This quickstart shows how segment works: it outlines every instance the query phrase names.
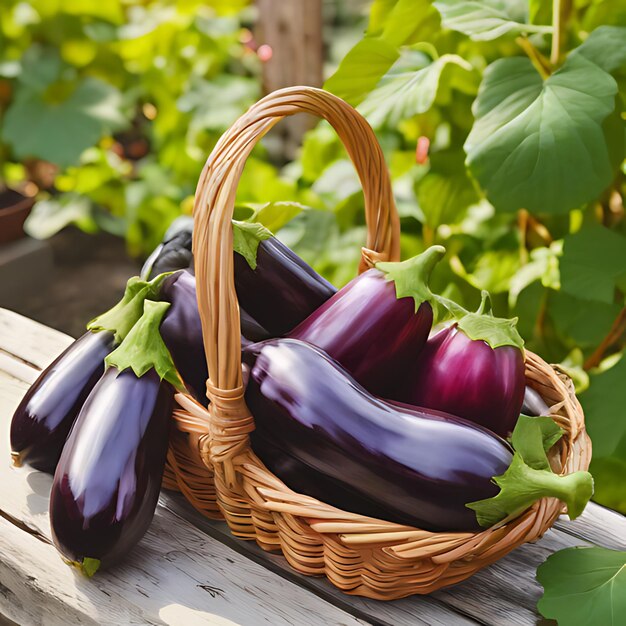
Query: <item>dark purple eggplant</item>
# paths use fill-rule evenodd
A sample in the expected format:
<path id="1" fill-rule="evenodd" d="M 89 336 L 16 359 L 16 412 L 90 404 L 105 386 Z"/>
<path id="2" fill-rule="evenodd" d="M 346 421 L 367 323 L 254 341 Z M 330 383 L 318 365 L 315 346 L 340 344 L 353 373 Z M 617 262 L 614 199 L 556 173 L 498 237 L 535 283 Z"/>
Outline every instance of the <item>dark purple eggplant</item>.
<path id="1" fill-rule="evenodd" d="M 260 224 L 233 222 L 234 247 L 235 285 L 240 305 L 264 328 L 273 336 L 280 336 L 289 332 L 336 292 L 336 288 L 318 274 L 308 265 Z"/>
<path id="2" fill-rule="evenodd" d="M 442 246 L 433 246 L 422 254 L 402 263 L 379 263 L 376 267 L 355 278 L 315 311 L 289 334 L 290 337 L 306 341 L 319 347 L 348 370 L 357 381 L 373 394 L 394 399 L 400 381 L 406 376 L 406 372 L 426 343 L 433 321 L 432 295 L 427 287 L 428 279 L 433 268 L 446 251 Z"/>
<path id="3" fill-rule="evenodd" d="M 551 472 L 544 450 L 540 431 L 533 430 L 539 423 L 524 423 L 525 431 L 519 433 L 520 449 L 536 466 L 543 454 L 544 465 L 538 468 L 527 465 L 521 452 L 514 452 L 507 443 L 489 430 L 457 417 L 436 411 L 381 400 L 367 392 L 343 368 L 317 347 L 295 339 L 275 339 L 247 346 L 243 351 L 246 385 L 245 400 L 255 418 L 255 429 L 250 436 L 253 449 L 270 470 L 291 488 L 344 510 L 434 531 L 474 531 L 521 512 L 541 497 L 557 497 L 567 502 L 571 518 L 580 514 L 591 494 L 591 476 L 585 471 L 562 477 Z"/>
<path id="4" fill-rule="evenodd" d="M 172 304 L 165 315 L 160 329 L 160 333 L 189 392 L 200 402 L 207 406 L 206 383 L 208 375 L 202 335 L 202 328 L 197 303 L 195 278 L 187 269 L 173 274 L 164 280 L 160 293 L 160 298 Z M 248 343 L 268 338 L 267 332 L 242 310 L 241 315 L 242 342 Z"/>
<path id="5" fill-rule="evenodd" d="M 193 217 L 188 216 L 181 216 L 172 222 L 161 242 L 144 263 L 139 276 L 145 280 L 149 280 L 163 273 L 190 268 L 193 262 L 192 247 Z"/>
<path id="6" fill-rule="evenodd" d="M 386 402 L 371 395 L 318 348 L 294 339 L 279 339 L 258 343 L 244 349 L 244 361 L 249 369 L 245 400 L 255 418 L 256 429 L 251 436 L 253 449 L 270 469 L 289 486 L 296 486 L 308 494 L 340 508 L 430 530 L 462 531 L 478 529 L 475 513 L 465 506 L 468 502 L 493 497 L 498 491 L 491 478 L 505 472 L 512 459 L 511 449 L 506 442 L 484 429 L 449 415 Z M 296 460 L 295 472 L 290 469 L 290 459 Z"/>
<path id="7" fill-rule="evenodd" d="M 123 298 L 116 306 L 90 323 L 88 332 L 73 343 L 45 370 L 31 386 L 17 408 L 12 418 L 10 438 L 13 462 L 17 466 L 26 463 L 39 470 L 53 473 L 60 456 L 65 441 L 84 401 L 104 371 L 104 359 L 127 334 L 141 314 L 145 297 L 158 291 L 162 278 L 149 283 L 134 278 L 129 281 Z"/>
<path id="8" fill-rule="evenodd" d="M 90 575 L 101 566 L 109 566 L 124 557 L 143 535 L 150 524 L 157 503 L 166 456 L 174 390 L 173 384 L 181 385 L 170 356 L 159 335 L 158 328 L 169 303 L 146 301 L 144 314 L 119 347 L 107 357 L 107 370 L 89 395 L 82 408 L 64 448 L 55 472 L 50 499 L 50 519 L 54 543 L 65 559 Z"/>
<path id="9" fill-rule="evenodd" d="M 400 399 L 410 404 L 448 412 L 481 425 L 504 437 L 510 435 L 520 414 L 525 390 L 525 374 L 523 341 L 515 327 L 516 320 L 497 318 L 481 311 L 486 299 L 485 294 L 480 312 L 463 314 L 458 321 L 430 338 L 422 351 L 416 358 L 406 391 Z"/>
<path id="10" fill-rule="evenodd" d="M 539 393 L 529 386 L 526 386 L 525 389 L 523 402 L 521 412 L 528 416 L 544 416 L 549 415 L 550 409 Z"/>

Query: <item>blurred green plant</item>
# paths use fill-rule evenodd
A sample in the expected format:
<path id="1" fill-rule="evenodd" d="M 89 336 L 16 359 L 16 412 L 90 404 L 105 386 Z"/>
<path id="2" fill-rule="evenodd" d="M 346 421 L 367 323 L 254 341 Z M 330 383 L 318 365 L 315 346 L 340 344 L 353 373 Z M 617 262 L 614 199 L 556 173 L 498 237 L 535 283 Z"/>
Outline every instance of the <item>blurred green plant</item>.
<path id="1" fill-rule="evenodd" d="M 518 316 L 527 347 L 563 367 L 573 378 L 581 397 L 594 447 L 592 468 L 596 481 L 596 500 L 626 513 L 626 385 L 626 221 L 624 217 L 624 96 L 626 92 L 626 1 L 556 0 L 552 3 L 486 0 L 373 0 L 368 28 L 326 83 L 328 89 L 349 100 L 369 119 L 380 139 L 389 162 L 402 221 L 404 251 L 408 254 L 434 243 L 443 243 L 450 252 L 434 278 L 466 307 L 475 307 L 482 288 L 492 292 L 498 314 Z M 300 161 L 301 176 L 316 186 L 345 162 L 336 138 L 322 125 L 307 136 Z M 360 223 L 360 199 L 346 195 L 336 205 L 337 222 Z M 347 177 L 341 187 L 354 192 Z M 317 266 L 331 275 L 326 261 Z"/>
<path id="2" fill-rule="evenodd" d="M 35 236 L 48 236 L 71 222 L 88 231 L 103 229 L 126 237 L 130 254 L 146 255 L 158 242 L 170 222 L 182 211 L 190 210 L 193 191 L 202 166 L 217 139 L 242 111 L 260 96 L 259 61 L 248 41 L 253 37 L 241 24 L 250 21 L 245 1 L 203 0 L 172 1 L 98 0 L 6 0 L 0 16 L 0 117 L 2 124 L 0 155 L 2 180 L 10 186 L 30 181 L 30 191 L 39 189 L 39 200 L 26 226 Z"/>

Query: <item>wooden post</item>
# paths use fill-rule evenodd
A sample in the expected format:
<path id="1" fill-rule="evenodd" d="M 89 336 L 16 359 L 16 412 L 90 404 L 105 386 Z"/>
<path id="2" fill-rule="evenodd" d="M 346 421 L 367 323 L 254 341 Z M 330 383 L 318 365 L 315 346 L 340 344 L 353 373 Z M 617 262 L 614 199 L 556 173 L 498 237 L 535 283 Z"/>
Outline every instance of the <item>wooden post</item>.
<path id="1" fill-rule="evenodd" d="M 261 58 L 271 55 L 263 64 L 263 85 L 266 93 L 288 86 L 299 85 L 322 86 L 323 77 L 322 0 L 257 0 L 258 15 L 255 36 Z M 299 115 L 284 120 L 277 129 L 281 134 L 283 155 L 292 159 L 297 148 L 301 143 L 302 135 L 317 122 L 313 117 Z M 262 50 L 261 45 L 270 47 Z"/>

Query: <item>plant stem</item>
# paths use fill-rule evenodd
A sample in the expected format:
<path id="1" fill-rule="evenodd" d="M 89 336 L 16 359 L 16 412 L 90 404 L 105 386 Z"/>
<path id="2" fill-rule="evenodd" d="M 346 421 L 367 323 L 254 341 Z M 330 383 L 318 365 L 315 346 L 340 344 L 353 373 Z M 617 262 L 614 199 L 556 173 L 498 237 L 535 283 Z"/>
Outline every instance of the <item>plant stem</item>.
<path id="1" fill-rule="evenodd" d="M 552 65 L 556 65 L 559 59 L 561 43 L 561 0 L 553 0 L 553 15 L 552 24 L 553 28 L 551 53 L 550 60 Z"/>
<path id="2" fill-rule="evenodd" d="M 550 76 L 551 70 L 547 61 L 526 37 L 521 36 L 516 38 L 518 45 L 522 48 L 529 58 L 531 62 L 544 81 Z"/>
<path id="3" fill-rule="evenodd" d="M 619 340 L 626 330 L 626 306 L 620 312 L 614 321 L 612 326 L 609 332 L 596 349 L 588 358 L 583 365 L 584 370 L 587 371 L 599 365 L 608 349 Z"/>

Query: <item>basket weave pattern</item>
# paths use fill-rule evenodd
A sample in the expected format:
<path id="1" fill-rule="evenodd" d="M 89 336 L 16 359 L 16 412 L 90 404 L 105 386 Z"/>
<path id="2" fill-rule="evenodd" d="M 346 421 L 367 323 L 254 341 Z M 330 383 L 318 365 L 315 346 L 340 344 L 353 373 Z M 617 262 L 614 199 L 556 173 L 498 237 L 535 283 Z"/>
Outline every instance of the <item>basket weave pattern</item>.
<path id="1" fill-rule="evenodd" d="M 399 222 L 382 153 L 369 124 L 345 102 L 323 91 L 306 87 L 295 87 L 274 92 L 257 103 L 232 126 L 215 147 L 204 168 L 196 191 L 194 241 L 198 303 L 202 321 L 204 345 L 211 377 L 206 390 L 211 403 L 208 410 L 186 395 L 177 395 L 179 406 L 174 415 L 177 429 L 170 443 L 165 486 L 179 488 L 196 508 L 209 517 L 223 516 L 235 536 L 255 541 L 266 550 L 280 550 L 295 570 L 307 575 L 323 575 L 344 592 L 387 600 L 428 592 L 459 582 L 522 544 L 540 538 L 562 512 L 563 504 L 555 499 L 541 499 L 520 516 L 478 533 L 435 533 L 349 513 L 293 491 L 269 471 L 251 449 L 248 435 L 254 428 L 254 420 L 243 399 L 239 312 L 234 284 L 231 220 L 237 186 L 245 161 L 258 139 L 283 117 L 304 111 L 326 118 L 341 137 L 363 185 L 368 233 L 359 271 L 363 271 L 379 260 L 399 260 Z M 526 355 L 526 379 L 550 406 L 552 416 L 566 433 L 549 455 L 554 471 L 566 474 L 589 467 L 591 446 L 585 431 L 583 414 L 569 379 L 528 351 Z"/>

